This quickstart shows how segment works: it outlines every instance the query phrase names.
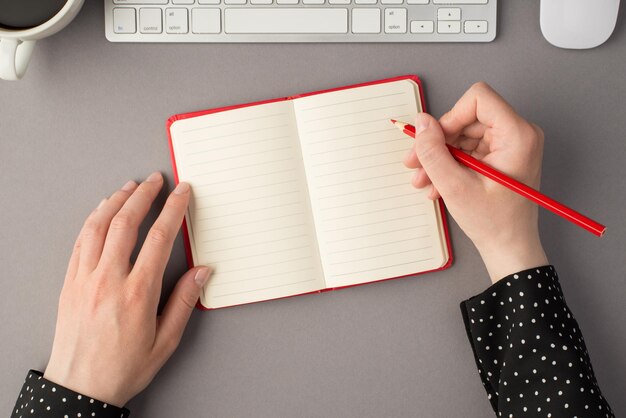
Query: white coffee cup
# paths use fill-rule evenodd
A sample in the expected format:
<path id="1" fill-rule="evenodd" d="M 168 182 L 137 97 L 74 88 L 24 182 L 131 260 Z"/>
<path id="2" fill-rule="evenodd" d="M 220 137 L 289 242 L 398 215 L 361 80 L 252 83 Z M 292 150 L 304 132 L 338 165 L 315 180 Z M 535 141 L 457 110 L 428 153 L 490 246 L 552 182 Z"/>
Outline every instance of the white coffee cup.
<path id="1" fill-rule="evenodd" d="M 65 4 L 52 18 L 37 26 L 24 29 L 7 29 L 0 26 L 0 79 L 9 80 L 19 80 L 25 74 L 36 40 L 50 36 L 59 31 L 69 24 L 77 14 L 82 6 L 84 0 L 68 0 Z"/>

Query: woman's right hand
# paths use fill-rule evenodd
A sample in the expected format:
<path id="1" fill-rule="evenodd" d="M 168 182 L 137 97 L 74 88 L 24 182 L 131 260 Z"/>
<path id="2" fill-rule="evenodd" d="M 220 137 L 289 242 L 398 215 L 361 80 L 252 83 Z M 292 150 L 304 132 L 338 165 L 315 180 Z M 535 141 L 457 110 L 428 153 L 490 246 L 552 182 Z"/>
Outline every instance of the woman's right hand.
<path id="1" fill-rule="evenodd" d="M 539 127 L 526 121 L 486 83 L 477 83 L 469 89 L 450 111 L 438 121 L 428 114 L 419 114 L 415 123 L 416 135 L 414 146 L 407 154 L 404 160 L 405 166 L 416 169 L 411 182 L 417 188 L 430 188 L 428 193 L 431 199 L 442 197 L 450 213 L 479 250 L 493 282 L 512 273 L 548 263 L 539 238 L 537 205 L 493 181 L 458 163 L 445 146 L 446 142 L 460 149 L 496 169 L 535 189 L 539 189 L 543 146 L 543 133 Z"/>

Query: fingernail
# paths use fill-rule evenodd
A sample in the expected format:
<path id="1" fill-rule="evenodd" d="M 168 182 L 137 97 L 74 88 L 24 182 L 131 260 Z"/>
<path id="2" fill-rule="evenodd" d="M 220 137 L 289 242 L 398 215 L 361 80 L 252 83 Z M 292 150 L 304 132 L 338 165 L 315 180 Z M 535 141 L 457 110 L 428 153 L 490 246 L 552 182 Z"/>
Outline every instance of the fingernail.
<path id="1" fill-rule="evenodd" d="M 108 199 L 104 198 L 99 204 L 96 209 L 99 209 L 106 203 Z"/>
<path id="2" fill-rule="evenodd" d="M 427 115 L 422 113 L 418 113 L 416 119 L 415 129 L 415 133 L 416 135 L 420 133 L 426 129 L 429 125 L 430 123 L 430 119 Z"/>
<path id="3" fill-rule="evenodd" d="M 131 180 L 122 186 L 121 190 L 126 191 L 130 191 L 134 190 L 137 186 L 137 183 Z"/>
<path id="4" fill-rule="evenodd" d="M 198 269 L 194 278 L 195 283 L 200 287 L 203 287 L 207 282 L 212 272 L 210 268 L 206 267 L 205 267 Z"/>
<path id="5" fill-rule="evenodd" d="M 162 178 L 162 176 L 160 172 L 155 172 L 151 174 L 146 178 L 147 183 L 148 182 L 156 182 L 161 180 Z"/>
<path id="6" fill-rule="evenodd" d="M 190 188 L 189 184 L 185 182 L 182 182 L 178 184 L 174 190 L 173 193 L 178 194 L 184 194 L 188 192 Z"/>
<path id="7" fill-rule="evenodd" d="M 411 183 L 415 189 L 416 188 L 417 190 L 421 190 L 424 189 L 416 186 L 415 187 L 415 182 L 416 182 L 419 176 L 420 175 L 416 172 L 413 172 L 411 176 Z"/>

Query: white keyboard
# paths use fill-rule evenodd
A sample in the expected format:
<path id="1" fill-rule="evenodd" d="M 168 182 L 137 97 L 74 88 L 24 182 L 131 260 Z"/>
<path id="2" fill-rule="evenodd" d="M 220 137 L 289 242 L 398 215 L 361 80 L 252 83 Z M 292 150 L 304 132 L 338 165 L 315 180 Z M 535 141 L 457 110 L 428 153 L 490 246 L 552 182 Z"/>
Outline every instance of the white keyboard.
<path id="1" fill-rule="evenodd" d="M 496 37 L 497 0 L 105 0 L 105 24 L 107 40 L 114 42 L 193 42 L 216 43 L 254 42 L 490 42 Z"/>

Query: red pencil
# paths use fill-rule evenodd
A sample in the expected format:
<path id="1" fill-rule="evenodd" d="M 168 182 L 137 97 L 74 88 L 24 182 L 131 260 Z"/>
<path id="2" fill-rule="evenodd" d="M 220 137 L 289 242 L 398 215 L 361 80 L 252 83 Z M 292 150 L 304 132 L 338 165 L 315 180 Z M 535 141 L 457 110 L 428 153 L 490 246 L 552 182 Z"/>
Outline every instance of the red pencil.
<path id="1" fill-rule="evenodd" d="M 607 231 L 605 226 L 556 201 L 534 189 L 509 177 L 456 148 L 446 144 L 450 152 L 455 159 L 466 166 L 545 208 L 580 226 L 592 233 L 600 237 Z M 406 134 L 411 137 L 415 138 L 415 126 L 391 119 L 392 123 Z"/>

